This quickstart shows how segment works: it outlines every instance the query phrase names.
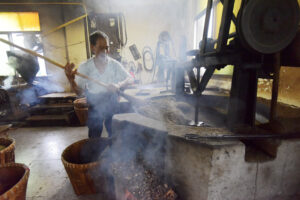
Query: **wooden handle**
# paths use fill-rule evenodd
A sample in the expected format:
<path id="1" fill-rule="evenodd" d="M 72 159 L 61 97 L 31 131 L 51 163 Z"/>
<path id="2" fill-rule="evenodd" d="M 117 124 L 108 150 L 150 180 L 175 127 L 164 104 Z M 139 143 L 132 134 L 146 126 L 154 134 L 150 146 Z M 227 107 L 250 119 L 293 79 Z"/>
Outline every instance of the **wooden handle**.
<path id="1" fill-rule="evenodd" d="M 17 48 L 32 55 L 42 58 L 52 64 L 63 69 L 65 69 L 64 65 L 61 64 L 49 58 L 39 54 L 33 51 L 22 47 L 8 41 L 1 38 L 0 37 L 0 41 L 9 45 Z M 108 85 L 104 83 L 87 76 L 83 74 L 77 72 L 76 75 L 80 76 L 81 77 L 89 80 L 102 86 L 107 88 L 108 86 Z"/>
<path id="2" fill-rule="evenodd" d="M 39 54 L 33 51 L 22 47 L 8 41 L 1 38 L 0 37 L 0 41 L 9 45 L 17 48 L 32 55 L 42 58 L 52 64 L 63 69 L 65 69 L 64 65 L 61 64 L 49 58 Z M 83 74 L 77 72 L 76 75 L 80 76 L 81 77 L 91 81 L 106 88 L 108 88 L 108 85 L 104 83 L 90 77 Z M 124 97 L 126 99 L 131 102 L 133 102 L 136 104 L 141 104 L 141 100 L 138 99 L 132 96 L 128 95 L 123 92 L 120 92 L 120 95 Z"/>

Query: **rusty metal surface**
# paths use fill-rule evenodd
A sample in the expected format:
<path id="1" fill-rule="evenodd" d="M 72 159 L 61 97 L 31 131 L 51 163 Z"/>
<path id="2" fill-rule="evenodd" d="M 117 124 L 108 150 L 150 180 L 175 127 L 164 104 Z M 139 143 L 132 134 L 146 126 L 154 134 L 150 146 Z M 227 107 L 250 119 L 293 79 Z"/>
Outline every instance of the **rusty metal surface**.
<path id="1" fill-rule="evenodd" d="M 290 45 L 285 49 L 281 52 L 281 65 L 285 66 L 300 67 L 300 29 L 298 29 L 296 36 Z"/>
<path id="2" fill-rule="evenodd" d="M 280 51 L 289 45 L 295 36 L 298 28 L 299 18 L 299 6 L 297 0 L 263 0 L 265 1 L 257 0 L 249 1 L 241 12 L 241 19 L 239 24 L 241 32 L 241 36 L 251 49 L 257 52 L 265 54 L 275 53 Z"/>

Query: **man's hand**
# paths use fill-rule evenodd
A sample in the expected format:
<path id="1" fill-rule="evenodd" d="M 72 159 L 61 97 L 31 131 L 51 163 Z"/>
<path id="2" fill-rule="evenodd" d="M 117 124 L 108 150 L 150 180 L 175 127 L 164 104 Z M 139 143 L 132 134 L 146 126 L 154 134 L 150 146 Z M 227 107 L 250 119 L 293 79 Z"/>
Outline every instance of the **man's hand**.
<path id="1" fill-rule="evenodd" d="M 69 80 L 70 81 L 74 81 L 75 77 L 75 75 L 77 72 L 77 70 L 73 70 L 75 66 L 73 63 L 67 63 L 65 66 L 65 73 L 67 77 Z"/>
<path id="2" fill-rule="evenodd" d="M 108 91 L 109 91 L 114 93 L 119 92 L 120 88 L 118 84 L 112 84 L 108 85 L 108 89 L 107 87 Z"/>

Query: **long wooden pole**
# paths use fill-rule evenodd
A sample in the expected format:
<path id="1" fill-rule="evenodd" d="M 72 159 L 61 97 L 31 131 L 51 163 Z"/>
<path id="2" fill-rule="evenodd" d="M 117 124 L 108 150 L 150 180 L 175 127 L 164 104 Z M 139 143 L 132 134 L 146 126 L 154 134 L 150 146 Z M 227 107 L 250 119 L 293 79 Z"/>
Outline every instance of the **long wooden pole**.
<path id="1" fill-rule="evenodd" d="M 0 41 L 9 45 L 17 48 L 32 55 L 42 58 L 48 62 L 54 65 L 63 69 L 65 68 L 64 65 L 61 64 L 45 56 L 39 54 L 33 51 L 22 47 L 8 41 L 4 39 L 0 38 Z M 77 71 L 76 75 L 94 82 L 94 83 L 98 83 L 97 84 L 107 88 L 108 86 L 108 85 L 104 83 L 90 77 L 85 75 L 78 72 Z"/>
<path id="2" fill-rule="evenodd" d="M 65 69 L 64 65 L 61 64 L 49 58 L 39 54 L 33 51 L 22 47 L 8 41 L 1 38 L 0 37 L 0 41 L 9 45 L 17 48 L 32 55 L 42 58 L 52 64 L 60 68 Z M 119 91 L 119 94 L 129 101 L 133 103 L 142 105 L 144 102 L 137 98 L 127 94 L 121 91 Z M 76 75 L 91 81 L 106 88 L 108 88 L 108 85 L 102 82 L 85 75 L 78 72 L 76 72 Z"/>

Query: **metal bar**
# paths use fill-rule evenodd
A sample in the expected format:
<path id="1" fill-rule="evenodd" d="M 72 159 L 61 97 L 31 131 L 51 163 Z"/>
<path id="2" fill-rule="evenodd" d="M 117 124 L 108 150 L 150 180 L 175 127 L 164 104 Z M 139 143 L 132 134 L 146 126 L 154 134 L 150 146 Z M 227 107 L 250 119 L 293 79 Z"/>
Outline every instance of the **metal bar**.
<path id="1" fill-rule="evenodd" d="M 300 137 L 300 133 L 288 133 L 286 134 L 253 134 L 249 135 L 243 134 L 223 135 L 209 136 L 203 136 L 195 134 L 186 134 L 184 135 L 185 139 L 190 140 L 196 141 L 203 140 L 253 140 L 272 139 L 299 139 Z"/>
<path id="2" fill-rule="evenodd" d="M 274 53 L 274 73 L 273 77 L 272 92 L 271 106 L 270 111 L 270 121 L 273 121 L 276 117 L 276 111 L 278 95 L 279 82 L 280 72 L 280 53 L 276 53 L 275 55 Z"/>
<path id="3" fill-rule="evenodd" d="M 206 12 L 206 8 L 204 9 L 198 13 L 196 17 L 195 16 L 194 20 L 197 20 L 203 16 Z M 213 1 L 213 3 L 212 7 L 214 7 L 220 2 L 217 0 L 215 1 Z"/>
<path id="4" fill-rule="evenodd" d="M 12 3 L 6 2 L 2 2 L 4 3 L 0 3 L 0 5 L 83 5 L 82 3 L 62 2 L 17 2 L 19 3 L 15 2 L 10 2 Z"/>
<path id="5" fill-rule="evenodd" d="M 231 65 L 238 64 L 242 64 L 244 63 L 243 56 L 241 53 L 237 52 L 233 52 L 232 54 L 228 54 L 211 56 L 201 57 L 201 59 L 197 60 L 196 66 L 213 66 L 222 65 L 226 65 L 233 64 Z"/>
<path id="6" fill-rule="evenodd" d="M 236 32 L 232 33 L 231 32 L 228 36 L 228 40 L 229 39 L 237 36 Z M 217 38 L 216 40 L 213 41 L 214 44 L 218 42 Z"/>
<path id="7" fill-rule="evenodd" d="M 86 15 L 87 15 L 85 19 L 85 25 L 86 39 L 87 43 L 86 41 L 87 51 L 87 57 L 90 58 L 92 54 L 91 53 L 90 41 L 90 37 L 88 36 L 90 36 L 88 24 L 88 14 L 87 9 L 85 5 L 86 4 L 82 4 L 82 6 L 84 10 Z"/>
<path id="8" fill-rule="evenodd" d="M 196 127 L 198 123 L 199 104 L 199 100 L 197 98 L 195 106 L 195 113 L 194 120 Z M 199 83 L 200 79 L 200 67 L 197 67 L 197 84 L 196 95 L 198 98 L 199 94 L 199 89 L 200 81 Z"/>
<path id="9" fill-rule="evenodd" d="M 199 91 L 202 95 L 202 93 L 205 89 L 209 81 L 213 75 L 214 71 L 215 71 L 215 67 L 213 66 L 209 67 L 208 67 L 205 72 L 203 76 L 202 77 L 201 81 L 199 85 Z"/>
<path id="10" fill-rule="evenodd" d="M 67 39 L 66 28 L 63 29 L 64 36 L 64 40 L 66 55 L 66 59 L 68 63 L 70 62 L 69 55 L 68 44 Z M 61 14 L 64 21 L 65 21 L 65 15 L 63 10 L 63 6 L 61 6 Z"/>
<path id="11" fill-rule="evenodd" d="M 231 19 L 236 26 L 237 24 L 237 19 L 235 15 L 232 15 L 232 19 Z M 220 0 L 220 1 L 224 6 L 224 0 Z M 235 0 L 233 0 L 233 1 L 234 1 Z"/>
<path id="12" fill-rule="evenodd" d="M 205 21 L 203 34 L 202 41 L 200 49 L 200 55 L 203 55 L 205 52 L 207 40 L 207 36 L 209 25 L 211 11 L 212 5 L 212 0 L 208 0 L 206 11 Z"/>
<path id="13" fill-rule="evenodd" d="M 89 31 L 87 27 L 88 27 L 88 21 L 87 23 L 85 19 L 84 24 L 85 40 L 86 42 L 87 40 L 85 47 L 86 45 L 86 50 L 87 58 L 91 58 L 92 54 L 91 55 L 91 51 L 89 39 L 90 38 L 89 35 Z"/>
<path id="14" fill-rule="evenodd" d="M 87 14 L 85 14 L 79 17 L 69 21 L 61 25 L 56 27 L 49 31 L 43 34 L 42 33 L 42 37 L 45 37 L 54 32 L 67 26 L 80 20 L 87 17 Z"/>
<path id="15" fill-rule="evenodd" d="M 233 13 L 234 1 L 235 0 L 224 0 L 223 7 L 223 9 L 221 23 L 219 31 L 218 41 L 217 46 L 217 52 L 220 52 L 227 43 L 229 31 L 231 21 Z"/>

